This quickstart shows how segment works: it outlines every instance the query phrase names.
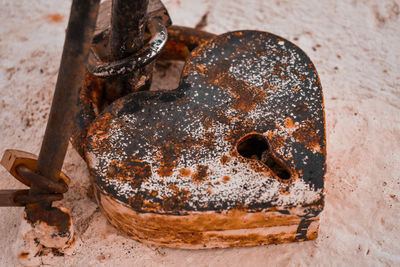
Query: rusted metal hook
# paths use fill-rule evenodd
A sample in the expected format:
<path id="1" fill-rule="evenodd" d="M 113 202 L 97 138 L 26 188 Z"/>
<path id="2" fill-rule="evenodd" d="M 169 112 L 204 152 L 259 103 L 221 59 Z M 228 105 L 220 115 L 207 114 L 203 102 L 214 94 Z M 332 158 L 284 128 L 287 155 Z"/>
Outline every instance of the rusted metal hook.
<path id="1" fill-rule="evenodd" d="M 25 185 L 29 187 L 33 185 L 42 189 L 49 193 L 31 194 L 29 189 L 13 190 L 0 190 L 0 207 L 13 206 L 25 206 L 29 204 L 40 203 L 50 203 L 54 201 L 58 201 L 63 199 L 63 193 L 66 193 L 68 190 L 68 184 L 61 179 L 56 182 L 38 174 L 31 170 L 27 167 L 22 164 L 16 167 L 16 171 L 19 176 L 23 177 L 26 182 Z"/>

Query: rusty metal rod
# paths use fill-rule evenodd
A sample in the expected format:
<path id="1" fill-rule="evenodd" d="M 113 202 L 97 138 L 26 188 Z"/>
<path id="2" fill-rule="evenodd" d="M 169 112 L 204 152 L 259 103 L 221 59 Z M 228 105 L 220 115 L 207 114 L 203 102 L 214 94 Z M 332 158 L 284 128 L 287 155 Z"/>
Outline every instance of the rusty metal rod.
<path id="1" fill-rule="evenodd" d="M 95 27 L 100 0 L 73 0 L 64 45 L 57 81 L 49 117 L 39 156 L 37 167 L 37 173 L 54 181 L 58 181 L 60 173 L 68 146 L 68 142 L 72 131 L 73 121 L 77 108 L 78 91 L 83 82 L 87 63 L 88 55 Z M 37 186 L 32 186 L 31 190 L 31 194 L 45 193 L 45 190 Z"/>
<path id="2" fill-rule="evenodd" d="M 66 193 L 68 190 L 68 186 L 62 179 L 57 182 L 40 175 L 32 171 L 23 165 L 19 165 L 16 169 L 17 173 L 18 174 L 23 177 L 28 181 L 30 182 L 30 184 L 42 189 L 47 192 L 58 193 Z"/>
<path id="3" fill-rule="evenodd" d="M 22 190 L 0 190 L 0 207 L 4 207 L 19 206 L 23 206 L 16 203 L 15 199 L 16 195 Z"/>
<path id="4" fill-rule="evenodd" d="M 149 0 L 112 0 L 111 21 L 111 30 L 109 43 L 110 51 L 109 60 L 113 61 L 123 59 L 131 55 L 139 50 L 143 47 L 145 30 L 147 23 L 147 9 Z M 111 102 L 127 94 L 140 89 L 148 89 L 150 86 L 151 75 L 146 75 L 144 68 L 128 74 L 109 79 L 108 80 L 105 87 L 105 99 Z M 138 83 L 143 75 L 146 81 L 143 85 Z"/>
<path id="5" fill-rule="evenodd" d="M 113 59 L 116 60 L 124 58 L 139 50 L 139 49 L 143 47 L 143 39 L 148 17 L 146 16 L 149 0 L 113 0 L 112 5 L 111 30 L 110 42 L 111 52 Z"/>

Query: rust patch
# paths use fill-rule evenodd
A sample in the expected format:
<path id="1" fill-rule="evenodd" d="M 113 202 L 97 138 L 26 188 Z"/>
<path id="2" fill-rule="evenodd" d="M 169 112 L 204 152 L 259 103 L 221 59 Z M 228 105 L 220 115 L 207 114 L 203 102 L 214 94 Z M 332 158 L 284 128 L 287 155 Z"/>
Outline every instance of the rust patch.
<path id="1" fill-rule="evenodd" d="M 70 214 L 63 212 L 60 208 L 52 207 L 43 207 L 39 204 L 30 204 L 26 210 L 27 221 L 33 224 L 40 222 L 45 222 L 47 225 L 56 227 L 60 233 L 68 233 L 71 225 L 70 222 L 71 221 Z"/>
<path id="2" fill-rule="evenodd" d="M 284 123 L 285 127 L 289 129 L 294 128 L 295 125 L 292 119 L 290 118 L 286 118 L 288 119 L 285 119 Z"/>
<path id="3" fill-rule="evenodd" d="M 48 14 L 50 15 L 46 15 L 45 18 L 51 22 L 54 23 L 59 23 L 63 21 L 63 16 L 60 14 Z"/>
<path id="4" fill-rule="evenodd" d="M 228 176 L 223 176 L 222 180 L 225 184 L 226 183 L 230 180 L 230 177 Z"/>
<path id="5" fill-rule="evenodd" d="M 158 175 L 161 177 L 167 177 L 172 175 L 173 174 L 174 166 L 170 165 L 168 166 L 163 166 L 158 169 Z"/>
<path id="6" fill-rule="evenodd" d="M 200 30 L 187 27 L 173 25 L 168 28 L 168 41 L 160 57 L 161 59 L 176 60 L 185 60 L 186 58 L 192 50 L 201 44 L 210 40 L 216 36 L 210 33 L 206 32 Z"/>
<path id="7" fill-rule="evenodd" d="M 207 170 L 208 172 L 208 166 L 201 165 L 197 165 L 197 172 L 192 175 L 192 178 L 195 182 L 200 183 L 204 181 L 208 175 Z"/>
<path id="8" fill-rule="evenodd" d="M 162 203 L 162 208 L 166 211 L 174 211 L 179 210 L 183 207 L 185 202 L 189 199 L 190 192 L 187 190 L 179 190 L 175 185 L 175 188 L 171 188 L 176 192 L 173 195 L 173 196 L 165 198 Z"/>
<path id="9" fill-rule="evenodd" d="M 252 110 L 259 104 L 265 101 L 267 96 L 267 92 L 260 87 L 250 86 L 250 84 L 240 80 L 235 79 L 229 72 L 230 63 L 227 61 L 222 61 L 220 64 L 210 67 L 204 72 L 204 68 L 200 68 L 197 66 L 197 71 L 204 74 L 206 78 L 209 83 L 218 86 L 222 89 L 229 90 L 235 98 L 232 104 L 233 108 L 244 113 L 246 113 Z"/>
<path id="10" fill-rule="evenodd" d="M 191 175 L 191 171 L 190 169 L 184 168 L 185 169 L 180 169 L 179 172 L 182 177 L 189 177 Z"/>
<path id="11" fill-rule="evenodd" d="M 21 252 L 18 256 L 18 258 L 23 259 L 29 258 L 28 257 L 30 253 L 26 252 Z"/>
<path id="12" fill-rule="evenodd" d="M 127 160 L 122 162 L 115 160 L 111 161 L 107 171 L 106 176 L 111 180 L 126 181 L 131 182 L 131 186 L 134 188 L 138 188 L 142 182 L 146 179 L 151 176 L 152 173 L 149 165 L 143 162 L 132 157 Z"/>
<path id="13" fill-rule="evenodd" d="M 301 221 L 301 217 L 294 214 L 303 214 L 301 209 L 294 208 L 283 213 L 276 208 L 269 211 L 263 211 L 252 213 L 247 213 L 246 210 L 236 209 L 224 213 L 212 212 L 192 212 L 182 216 L 167 216 L 158 214 L 144 213 L 140 213 L 133 210 L 121 203 L 116 201 L 110 195 L 105 195 L 100 191 L 96 194 L 100 206 L 112 224 L 119 229 L 125 232 L 133 238 L 145 243 L 161 246 L 192 249 L 201 249 L 219 247 L 253 246 L 265 244 L 274 244 L 297 241 L 303 241 L 296 239 L 296 230 Z M 310 240 L 316 238 L 317 235 L 314 229 L 319 223 L 319 218 L 317 217 L 311 221 L 313 225 L 303 240 Z M 178 198 L 173 197 L 165 200 L 165 204 L 172 209 L 176 208 L 179 203 Z M 180 197 L 187 197 L 184 192 Z M 275 230 L 267 230 L 270 228 Z"/>
<path id="14" fill-rule="evenodd" d="M 223 155 L 220 159 L 221 164 L 225 165 L 226 164 L 232 159 L 228 156 L 227 155 Z"/>
<path id="15" fill-rule="evenodd" d="M 293 134 L 292 134 L 295 139 L 302 144 L 307 148 L 313 151 L 318 152 L 324 151 L 324 148 L 319 146 L 325 146 L 321 143 L 320 145 L 318 133 L 316 133 L 317 129 L 314 121 L 307 120 L 304 124 L 299 127 Z"/>
<path id="16" fill-rule="evenodd" d="M 283 147 L 283 146 L 285 142 L 285 138 L 284 137 L 276 136 L 272 137 L 274 138 L 269 137 L 268 140 L 270 146 L 272 150 L 276 151 L 277 150 Z"/>

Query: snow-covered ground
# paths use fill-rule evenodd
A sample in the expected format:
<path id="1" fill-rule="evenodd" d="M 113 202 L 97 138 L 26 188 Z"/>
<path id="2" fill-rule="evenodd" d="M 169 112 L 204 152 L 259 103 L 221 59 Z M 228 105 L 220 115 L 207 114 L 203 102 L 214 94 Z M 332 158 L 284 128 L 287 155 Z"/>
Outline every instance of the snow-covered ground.
<path id="1" fill-rule="evenodd" d="M 262 247 L 190 251 L 147 246 L 128 238 L 110 225 L 90 197 L 89 176 L 85 163 L 71 147 L 68 152 L 63 168 L 73 181 L 63 203 L 72 212 L 77 238 L 76 247 L 71 255 L 60 256 L 48 255 L 41 258 L 43 265 L 66 266 L 275 266 L 351 265 L 355 266 L 400 265 L 400 30 L 400 2 L 393 0 L 358 0 L 336 1 L 304 0 L 300 1 L 278 0 L 273 1 L 253 0 L 218 1 L 212 0 L 164 0 L 175 25 L 194 26 L 208 11 L 208 23 L 204 30 L 217 33 L 240 29 L 257 29 L 277 34 L 299 45 L 312 59 L 318 70 L 324 91 L 326 113 L 328 152 L 326 183 L 327 196 L 325 209 L 321 217 L 320 236 L 316 241 Z M 0 0 L 0 153 L 9 147 L 38 154 L 44 132 L 58 70 L 70 4 L 68 0 Z M 0 266 L 18 266 L 17 255 L 19 251 L 16 242 L 23 210 L 18 208 L 0 208 Z M 0 167 L 0 189 L 23 187 Z M 156 82 L 156 87 L 173 88 L 177 78 L 164 78 Z M 173 65 L 168 71 L 178 77 L 180 69 Z"/>

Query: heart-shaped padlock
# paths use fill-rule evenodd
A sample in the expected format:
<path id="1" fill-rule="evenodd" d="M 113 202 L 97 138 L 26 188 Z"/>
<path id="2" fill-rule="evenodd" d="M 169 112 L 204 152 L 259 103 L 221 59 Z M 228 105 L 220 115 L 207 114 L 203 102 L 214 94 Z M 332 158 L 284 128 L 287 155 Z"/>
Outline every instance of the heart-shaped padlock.
<path id="1" fill-rule="evenodd" d="M 324 204 L 324 180 L 326 151 L 323 98 L 319 79 L 315 67 L 303 51 L 289 41 L 269 33 L 254 31 L 238 31 L 220 35 L 195 49 L 186 60 L 179 87 L 171 91 L 141 92 L 133 93 L 117 100 L 105 109 L 90 126 L 87 136 L 85 154 L 94 183 L 97 201 L 111 223 L 137 240 L 162 246 L 188 248 L 202 248 L 246 246 L 307 240 L 316 238 L 319 224 L 319 216 Z"/>

